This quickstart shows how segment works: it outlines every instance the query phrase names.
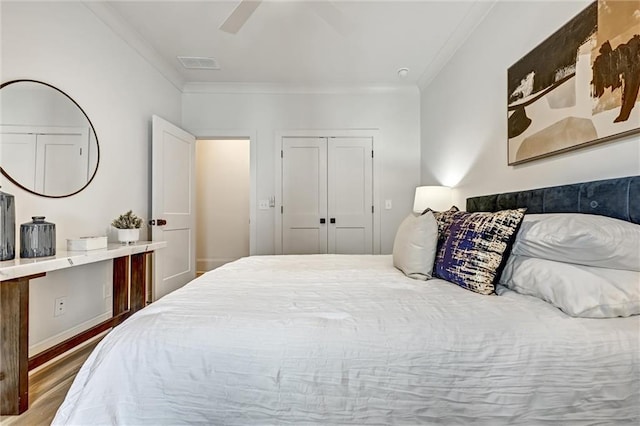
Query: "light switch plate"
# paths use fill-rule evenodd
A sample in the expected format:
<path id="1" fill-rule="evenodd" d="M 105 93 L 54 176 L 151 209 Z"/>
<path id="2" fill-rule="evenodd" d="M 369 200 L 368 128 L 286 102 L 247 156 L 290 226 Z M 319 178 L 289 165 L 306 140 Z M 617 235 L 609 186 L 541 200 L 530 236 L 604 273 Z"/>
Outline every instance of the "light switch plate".
<path id="1" fill-rule="evenodd" d="M 268 210 L 269 208 L 269 200 L 259 200 L 258 207 L 258 209 L 263 210 Z"/>
<path id="2" fill-rule="evenodd" d="M 392 200 L 388 199 L 386 200 L 385 201 L 385 209 L 388 210 L 392 209 Z"/>

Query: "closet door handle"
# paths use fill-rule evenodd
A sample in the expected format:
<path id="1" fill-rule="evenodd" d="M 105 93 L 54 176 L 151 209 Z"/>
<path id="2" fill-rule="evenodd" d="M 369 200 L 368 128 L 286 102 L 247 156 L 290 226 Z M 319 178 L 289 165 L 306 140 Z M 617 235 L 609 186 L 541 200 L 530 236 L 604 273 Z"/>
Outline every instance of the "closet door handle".
<path id="1" fill-rule="evenodd" d="M 326 219 L 324 218 L 320 218 L 320 224 L 324 224 L 326 223 Z"/>
<path id="2" fill-rule="evenodd" d="M 336 223 L 336 219 L 334 218 L 330 218 L 330 222 L 331 224 L 335 224 Z"/>

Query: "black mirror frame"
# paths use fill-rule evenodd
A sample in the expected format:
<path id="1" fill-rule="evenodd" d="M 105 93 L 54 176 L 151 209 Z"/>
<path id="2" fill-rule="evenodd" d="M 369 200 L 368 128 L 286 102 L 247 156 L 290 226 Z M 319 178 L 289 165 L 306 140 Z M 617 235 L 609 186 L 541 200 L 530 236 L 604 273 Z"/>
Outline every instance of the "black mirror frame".
<path id="1" fill-rule="evenodd" d="M 72 193 L 63 195 L 46 195 L 31 190 L 25 187 L 10 176 L 0 164 L 0 173 L 16 186 L 32 194 L 48 198 L 66 198 L 77 194 L 87 188 L 96 175 L 100 164 L 100 148 L 97 133 L 89 117 L 78 103 L 66 93 L 60 89 L 50 84 L 41 81 L 28 79 L 19 79 L 17 80 L 13 80 L 0 84 L 0 90 L 6 86 L 13 84 L 22 82 L 37 83 L 52 88 L 66 97 L 79 109 L 87 120 L 95 137 L 97 152 L 96 158 L 97 157 L 95 170 L 84 186 Z"/>

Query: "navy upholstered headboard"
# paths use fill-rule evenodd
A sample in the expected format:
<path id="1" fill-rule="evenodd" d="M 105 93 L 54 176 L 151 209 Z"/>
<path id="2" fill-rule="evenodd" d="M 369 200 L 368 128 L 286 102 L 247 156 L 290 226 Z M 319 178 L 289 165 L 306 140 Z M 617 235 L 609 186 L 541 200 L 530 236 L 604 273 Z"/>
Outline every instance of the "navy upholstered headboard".
<path id="1" fill-rule="evenodd" d="M 470 212 L 481 211 L 496 211 L 515 208 L 527 207 L 527 213 L 582 213 L 602 215 L 636 223 L 640 223 L 640 176 L 630 176 L 632 177 L 619 178 L 514 192 L 467 198 L 466 210 Z"/>

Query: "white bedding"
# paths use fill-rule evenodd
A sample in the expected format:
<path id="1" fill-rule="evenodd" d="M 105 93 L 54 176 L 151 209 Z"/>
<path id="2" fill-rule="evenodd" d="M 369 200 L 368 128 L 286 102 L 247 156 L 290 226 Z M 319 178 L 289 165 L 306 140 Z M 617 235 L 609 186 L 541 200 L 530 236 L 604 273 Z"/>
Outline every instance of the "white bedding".
<path id="1" fill-rule="evenodd" d="M 108 424 L 420 424 L 431 423 L 454 424 L 636 424 L 640 419 L 640 317 L 605 319 L 573 319 L 544 301 L 506 290 L 503 296 L 482 296 L 440 280 L 421 281 L 409 279 L 393 267 L 391 256 L 314 255 L 253 257 L 241 259 L 207 274 L 135 314 L 102 341 L 79 372 L 53 423 L 83 425 Z"/>

